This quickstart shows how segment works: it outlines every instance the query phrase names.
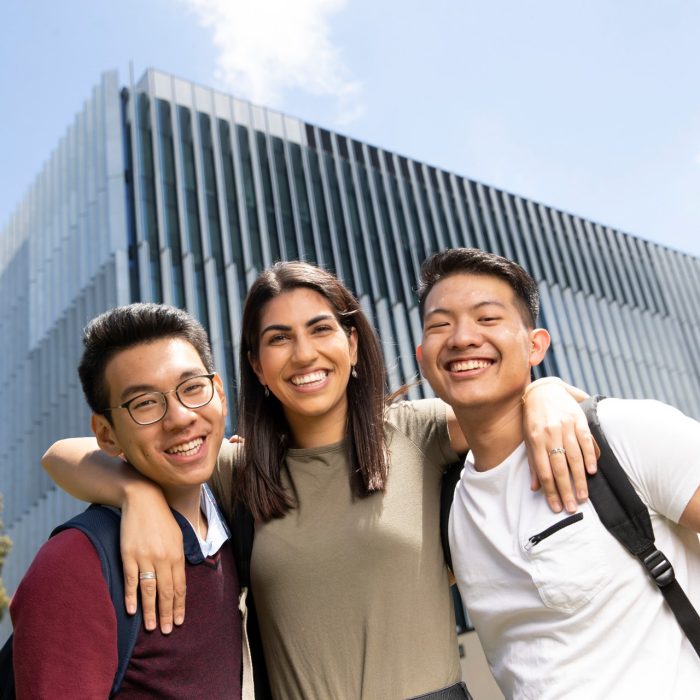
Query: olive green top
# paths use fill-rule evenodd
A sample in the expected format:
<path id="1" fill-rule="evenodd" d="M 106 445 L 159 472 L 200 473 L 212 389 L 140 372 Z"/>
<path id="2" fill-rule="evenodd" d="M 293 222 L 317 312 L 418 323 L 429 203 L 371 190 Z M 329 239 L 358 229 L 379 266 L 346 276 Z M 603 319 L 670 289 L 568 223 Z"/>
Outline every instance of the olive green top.
<path id="1" fill-rule="evenodd" d="M 390 463 L 387 490 L 362 499 L 352 498 L 344 443 L 309 449 L 289 449 L 286 461 L 289 473 L 283 475 L 288 488 L 290 475 L 296 489 L 299 505 L 285 517 L 256 525 L 251 575 L 271 687 L 276 698 L 308 700 L 401 699 L 450 685 L 461 679 L 453 609 L 439 533 L 439 502 L 441 474 L 446 465 L 458 459 L 449 446 L 444 404 L 435 400 L 399 403 L 388 409 L 385 427 Z"/>

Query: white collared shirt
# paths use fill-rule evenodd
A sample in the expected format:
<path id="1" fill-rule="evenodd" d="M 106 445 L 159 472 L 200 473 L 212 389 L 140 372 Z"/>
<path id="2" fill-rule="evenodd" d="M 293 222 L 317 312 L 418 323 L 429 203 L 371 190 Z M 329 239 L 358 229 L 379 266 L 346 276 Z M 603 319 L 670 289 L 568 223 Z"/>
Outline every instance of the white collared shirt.
<path id="1" fill-rule="evenodd" d="M 230 537 L 230 532 L 221 514 L 215 499 L 208 485 L 202 484 L 201 493 L 200 507 L 203 511 L 208 523 L 207 533 L 205 541 L 201 538 L 198 529 L 195 524 L 190 523 L 196 535 L 204 557 L 209 557 L 215 554 Z"/>

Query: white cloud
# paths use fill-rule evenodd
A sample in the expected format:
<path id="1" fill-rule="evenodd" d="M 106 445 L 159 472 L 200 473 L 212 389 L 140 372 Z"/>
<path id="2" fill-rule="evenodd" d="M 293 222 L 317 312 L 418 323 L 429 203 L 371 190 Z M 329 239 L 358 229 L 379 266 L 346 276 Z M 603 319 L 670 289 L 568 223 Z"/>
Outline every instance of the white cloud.
<path id="1" fill-rule="evenodd" d="M 361 83 L 353 79 L 343 61 L 340 50 L 332 43 L 330 27 L 331 19 L 346 5 L 346 0 L 182 0 L 194 13 L 201 25 L 211 31 L 213 42 L 218 52 L 216 77 L 225 88 L 264 105 L 281 107 L 284 92 L 299 90 L 314 96 L 331 98 L 335 103 L 338 124 L 344 125 L 360 117 L 364 112 Z"/>

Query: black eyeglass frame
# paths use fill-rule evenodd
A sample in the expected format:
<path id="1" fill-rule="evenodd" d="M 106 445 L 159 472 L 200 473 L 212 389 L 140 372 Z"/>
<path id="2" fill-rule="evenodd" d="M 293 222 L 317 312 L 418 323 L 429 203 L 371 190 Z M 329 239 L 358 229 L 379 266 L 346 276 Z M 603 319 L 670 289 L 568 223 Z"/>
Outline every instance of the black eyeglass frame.
<path id="1" fill-rule="evenodd" d="M 168 394 L 174 393 L 181 405 L 190 410 L 195 410 L 203 407 L 207 405 L 213 400 L 215 392 L 214 381 L 215 373 L 206 373 L 185 378 L 174 388 L 165 392 L 157 391 L 157 390 L 145 392 L 133 397 L 120 405 L 103 409 L 101 413 L 107 413 L 119 409 L 126 409 L 131 419 L 138 425 L 143 426 L 155 424 L 163 420 L 167 414 L 168 410 L 168 402 L 166 396 Z M 162 415 L 157 419 L 144 423 L 136 419 L 131 411 L 131 404 L 135 401 L 147 395 L 158 395 L 162 396 L 163 411 Z M 185 384 L 193 380 L 205 378 L 210 381 L 211 389 L 211 393 L 208 399 L 203 403 L 196 405 L 188 405 L 182 398 L 179 393 L 179 389 Z"/>

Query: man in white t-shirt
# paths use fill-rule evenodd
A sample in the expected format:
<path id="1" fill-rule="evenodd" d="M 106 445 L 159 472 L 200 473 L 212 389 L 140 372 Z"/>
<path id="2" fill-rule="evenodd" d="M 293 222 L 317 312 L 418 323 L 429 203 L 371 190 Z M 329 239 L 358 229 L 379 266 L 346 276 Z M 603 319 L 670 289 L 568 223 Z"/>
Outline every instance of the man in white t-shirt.
<path id="1" fill-rule="evenodd" d="M 553 513 L 540 493 L 529 490 L 528 456 L 523 441 L 521 415 L 532 368 L 542 361 L 551 341 L 546 330 L 536 327 L 539 299 L 536 282 L 518 265 L 498 256 L 473 249 L 452 249 L 433 255 L 422 266 L 419 296 L 424 328 L 418 357 L 423 373 L 438 396 L 451 405 L 471 448 L 453 501 L 449 532 L 454 571 L 464 603 L 477 630 L 493 674 L 507 698 L 587 698 L 690 698 L 700 694 L 700 661 L 661 595 L 638 561 L 607 532 L 590 503 L 583 503 L 577 513 Z M 649 507 L 657 544 L 673 564 L 677 579 L 697 609 L 700 603 L 700 424 L 660 402 L 607 399 L 599 404 L 598 413 L 604 433 L 641 499 Z M 551 457 L 564 468 L 564 444 Z"/>

